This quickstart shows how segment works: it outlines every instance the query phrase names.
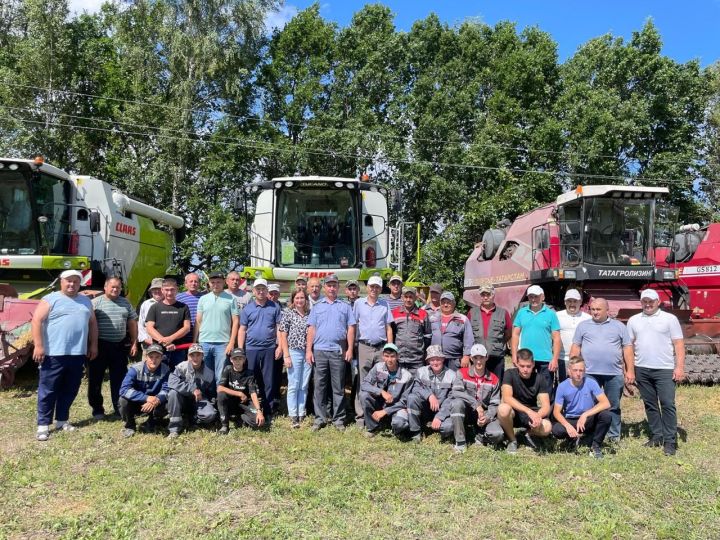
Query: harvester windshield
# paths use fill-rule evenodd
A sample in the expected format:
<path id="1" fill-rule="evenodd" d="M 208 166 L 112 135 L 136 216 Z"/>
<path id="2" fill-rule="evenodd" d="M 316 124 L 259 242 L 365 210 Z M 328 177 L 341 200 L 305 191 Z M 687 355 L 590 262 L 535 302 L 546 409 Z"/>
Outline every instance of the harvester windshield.
<path id="1" fill-rule="evenodd" d="M 67 249 L 67 236 L 69 183 L 65 181 L 44 174 L 32 175 L 19 169 L 4 167 L 0 169 L 0 253 L 7 254 L 30 255 L 40 253 L 42 245 L 47 244 L 51 253 L 65 253 Z"/>
<path id="2" fill-rule="evenodd" d="M 585 244 L 586 262 L 613 265 L 627 265 L 650 264 L 652 252 L 651 218 L 655 201 L 651 199 L 638 200 L 605 198 L 598 197 L 586 200 L 584 240 Z"/>
<path id="3" fill-rule="evenodd" d="M 277 206 L 278 226 L 276 232 L 276 258 L 282 266 L 302 268 L 331 267 L 349 268 L 355 266 L 359 259 L 357 231 L 357 190 L 318 188 L 309 189 L 304 186 L 302 189 L 288 188 L 279 191 Z"/>

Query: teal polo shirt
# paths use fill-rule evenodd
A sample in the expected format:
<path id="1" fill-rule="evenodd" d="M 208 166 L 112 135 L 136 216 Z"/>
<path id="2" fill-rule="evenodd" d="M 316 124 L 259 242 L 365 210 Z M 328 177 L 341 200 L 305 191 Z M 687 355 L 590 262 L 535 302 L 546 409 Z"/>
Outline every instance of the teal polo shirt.
<path id="1" fill-rule="evenodd" d="M 552 331 L 560 331 L 560 324 L 556 312 L 543 303 L 543 307 L 537 312 L 533 312 L 528 306 L 523 307 L 517 313 L 513 325 L 521 329 L 520 338 L 520 348 L 526 348 L 532 350 L 535 362 L 550 362 L 553 356 L 552 349 Z"/>
<path id="2" fill-rule="evenodd" d="M 230 294 L 226 292 L 221 292 L 218 296 L 211 292 L 200 297 L 198 304 L 198 313 L 202 313 L 202 320 L 198 338 L 199 342 L 212 343 L 225 343 L 229 342 L 231 336 L 232 320 L 232 316 L 238 316 L 239 312 L 234 297 Z"/>

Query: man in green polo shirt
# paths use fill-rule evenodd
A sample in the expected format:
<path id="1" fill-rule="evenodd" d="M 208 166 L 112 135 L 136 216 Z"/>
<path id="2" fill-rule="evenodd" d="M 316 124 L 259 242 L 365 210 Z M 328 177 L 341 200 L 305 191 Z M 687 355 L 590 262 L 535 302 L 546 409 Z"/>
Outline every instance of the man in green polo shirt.
<path id="1" fill-rule="evenodd" d="M 562 345 L 560 334 L 560 324 L 556 312 L 544 303 L 544 292 L 541 287 L 534 285 L 527 289 L 528 305 L 518 310 L 514 321 L 511 342 L 512 365 L 517 366 L 517 353 L 519 349 L 525 348 L 532 351 L 535 362 L 535 371 L 547 381 L 549 387 L 553 389 L 554 375 L 558 368 L 558 363 Z"/>
<path id="2" fill-rule="evenodd" d="M 233 349 L 237 337 L 239 326 L 239 312 L 236 301 L 232 294 L 224 291 L 224 275 L 220 272 L 212 272 L 209 276 L 210 293 L 201 296 L 198 302 L 198 308 L 196 321 L 194 329 L 194 341 L 203 347 L 205 365 L 214 371 L 216 383 L 220 381 L 227 357 Z"/>

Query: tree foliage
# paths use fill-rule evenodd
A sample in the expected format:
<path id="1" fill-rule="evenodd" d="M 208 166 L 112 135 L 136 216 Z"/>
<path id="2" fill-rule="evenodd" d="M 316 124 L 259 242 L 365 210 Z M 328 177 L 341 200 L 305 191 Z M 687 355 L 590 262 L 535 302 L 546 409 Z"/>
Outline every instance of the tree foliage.
<path id="1" fill-rule="evenodd" d="M 554 38 L 536 26 L 522 29 L 507 21 L 491 26 L 472 20 L 451 27 L 432 15 L 416 22 L 408 32 L 396 30 L 391 9 L 378 4 L 364 6 L 344 29 L 322 18 L 318 3 L 299 13 L 287 25 L 268 34 L 263 20 L 276 5 L 272 0 L 142 0 L 107 3 L 98 14 L 68 17 L 67 0 L 8 0 L 0 9 L 0 151 L 24 157 L 39 151 L 58 166 L 104 178 L 123 190 L 186 218 L 188 237 L 178 246 L 176 261 L 181 270 L 237 267 L 245 262 L 245 218 L 232 204 L 238 190 L 250 182 L 282 175 L 305 174 L 357 176 L 366 173 L 396 189 L 403 202 L 397 220 L 421 224 L 424 248 L 420 276 L 461 287 L 464 260 L 484 231 L 505 217 L 511 219 L 577 184 L 618 182 L 667 186 L 684 219 L 703 220 L 717 212 L 720 151 L 720 71 L 716 66 L 703 70 L 696 60 L 681 64 L 661 54 L 662 39 L 650 20 L 627 41 L 607 34 L 588 41 L 567 61 L 560 64 Z"/>

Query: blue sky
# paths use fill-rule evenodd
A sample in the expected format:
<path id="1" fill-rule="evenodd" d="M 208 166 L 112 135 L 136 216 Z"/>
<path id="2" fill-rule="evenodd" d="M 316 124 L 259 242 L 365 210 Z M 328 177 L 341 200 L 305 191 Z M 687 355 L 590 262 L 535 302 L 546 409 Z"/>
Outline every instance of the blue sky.
<path id="1" fill-rule="evenodd" d="M 679 62 L 698 59 L 703 67 L 720 60 L 720 0 L 627 0 L 623 1 L 611 0 L 600 1 L 540 0 L 473 1 L 449 0 L 438 2 L 403 0 L 385 0 L 383 4 L 389 6 L 395 16 L 396 27 L 400 30 L 409 30 L 414 22 L 434 12 L 444 21 L 451 25 L 457 24 L 468 18 L 474 18 L 491 25 L 503 20 L 515 21 L 519 28 L 535 25 L 549 33 L 558 44 L 561 62 L 573 55 L 577 48 L 591 38 L 608 33 L 628 39 L 633 31 L 641 29 L 647 19 L 651 17 L 659 30 L 664 44 L 663 53 Z M 320 0 L 322 16 L 343 26 L 349 24 L 353 14 L 368 2 L 352 0 Z M 269 20 L 270 25 L 280 26 L 297 12 L 313 4 L 310 0 L 289 0 L 276 16 Z"/>

